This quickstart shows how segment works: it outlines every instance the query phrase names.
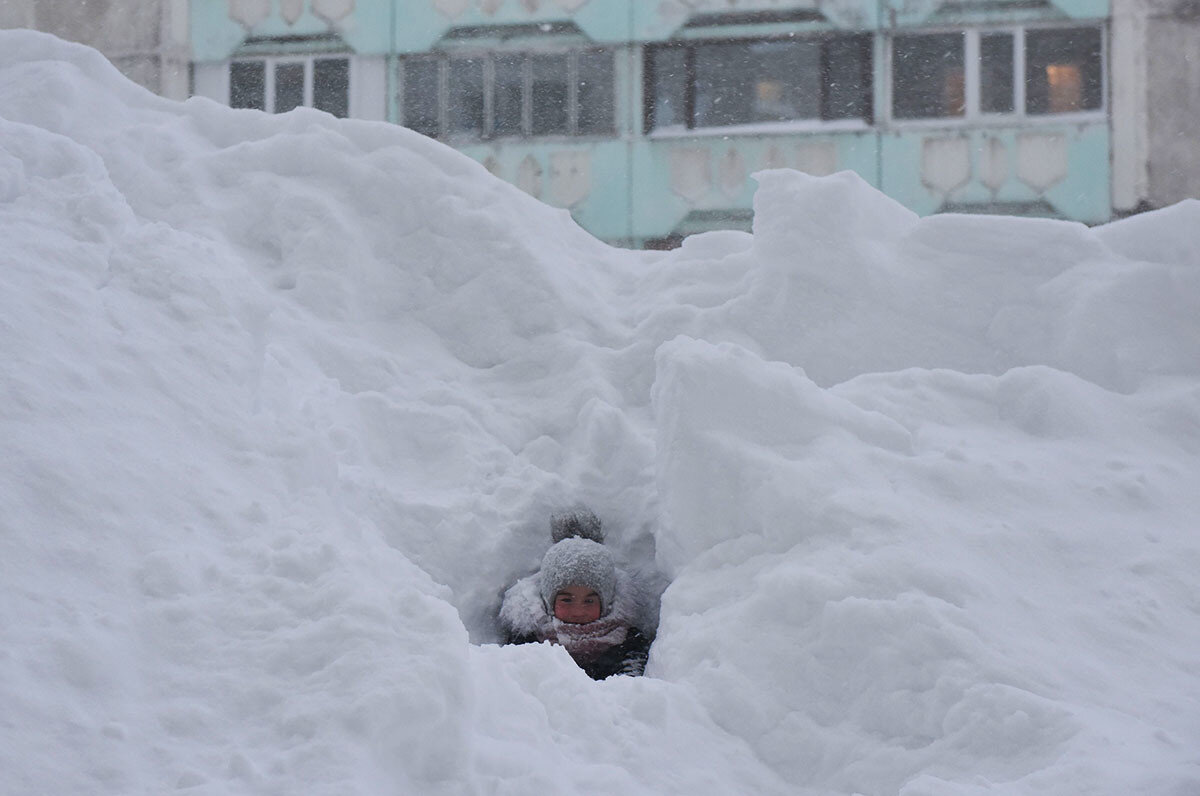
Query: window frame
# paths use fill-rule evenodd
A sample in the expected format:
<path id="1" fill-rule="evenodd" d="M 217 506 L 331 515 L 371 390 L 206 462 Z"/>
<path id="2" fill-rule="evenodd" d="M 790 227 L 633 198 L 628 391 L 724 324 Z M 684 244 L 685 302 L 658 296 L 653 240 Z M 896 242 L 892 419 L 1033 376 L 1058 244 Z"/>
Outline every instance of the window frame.
<path id="1" fill-rule="evenodd" d="M 609 46 L 568 46 L 542 49 L 538 48 L 452 49 L 415 53 L 399 56 L 395 66 L 395 102 L 397 123 L 406 127 L 405 111 L 406 71 L 407 64 L 414 61 L 434 61 L 438 66 L 437 129 L 436 140 L 454 143 L 476 143 L 521 140 L 598 140 L 615 139 L 618 135 L 618 110 L 617 49 Z M 541 56 L 566 56 L 568 63 L 566 80 L 567 90 L 567 130 L 533 134 L 533 59 Z M 483 120 L 479 134 L 448 131 L 450 62 L 456 60 L 483 60 Z M 607 131 L 579 132 L 579 58 L 586 53 L 601 53 L 608 56 L 611 63 L 612 82 L 610 88 L 612 107 Z M 496 59 L 520 58 L 520 99 L 521 115 L 519 132 L 495 134 Z"/>
<path id="2" fill-rule="evenodd" d="M 1107 118 L 1109 77 L 1107 64 L 1109 43 L 1108 26 L 1103 21 L 1071 20 L 1063 22 L 972 26 L 947 26 L 913 29 L 897 29 L 885 33 L 886 80 L 884 87 L 885 95 L 886 123 L 891 126 L 910 128 L 1007 124 L 1032 126 L 1094 121 Z M 1027 33 L 1033 32 L 1090 28 L 1099 31 L 1100 104 L 1098 108 L 1056 113 L 1028 113 L 1025 76 L 1027 57 Z M 904 36 L 939 34 L 960 33 L 964 35 L 964 76 L 965 110 L 963 115 L 917 118 L 897 118 L 895 112 L 895 38 Z M 981 40 L 985 35 L 1010 34 L 1013 38 L 1012 68 L 1013 96 L 1013 110 L 1004 112 L 986 112 L 981 109 L 982 95 Z"/>
<path id="3" fill-rule="evenodd" d="M 321 60 L 343 60 L 347 62 L 346 106 L 347 112 L 346 118 L 352 118 L 352 106 L 354 75 L 354 60 L 348 53 L 316 53 L 312 54 L 288 54 L 233 57 L 226 68 L 227 82 L 230 92 L 230 101 L 232 101 L 232 66 L 238 63 L 264 63 L 263 100 L 263 112 L 275 115 L 276 93 L 276 66 L 301 63 L 304 67 L 303 103 L 300 107 L 313 108 L 315 62 Z"/>
<path id="4" fill-rule="evenodd" d="M 783 34 L 736 37 L 686 39 L 644 45 L 642 54 L 643 86 L 642 133 L 651 138 L 690 137 L 747 133 L 764 134 L 812 131 L 852 131 L 869 129 L 877 120 L 875 97 L 875 33 L 868 31 L 825 31 L 798 35 Z M 707 45 L 752 44 L 763 42 L 796 42 L 815 41 L 819 46 L 818 116 L 768 121 L 750 121 L 724 125 L 696 125 L 697 72 L 696 67 L 696 49 Z M 825 118 L 828 101 L 826 75 L 828 57 L 827 44 L 838 38 L 862 40 L 862 75 L 868 82 L 864 90 L 865 114 L 859 117 L 841 118 Z M 682 51 L 684 64 L 684 96 L 680 98 L 685 123 L 660 127 L 655 124 L 654 114 L 656 78 L 652 60 L 655 53 L 669 50 Z"/>

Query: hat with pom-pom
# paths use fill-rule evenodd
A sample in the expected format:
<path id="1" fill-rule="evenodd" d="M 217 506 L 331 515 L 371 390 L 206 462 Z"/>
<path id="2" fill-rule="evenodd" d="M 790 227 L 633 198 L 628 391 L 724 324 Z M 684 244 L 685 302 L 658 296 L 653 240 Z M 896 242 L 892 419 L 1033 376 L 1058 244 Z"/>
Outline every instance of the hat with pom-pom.
<path id="1" fill-rule="evenodd" d="M 607 615 L 613 604 L 616 591 L 616 567 L 612 554 L 602 545 L 590 539 L 571 537 L 558 542 L 549 549 L 543 558 L 540 574 L 540 593 L 547 612 L 552 614 L 555 597 L 562 589 L 572 586 L 583 586 L 594 590 L 601 599 L 601 616 Z"/>
<path id="2" fill-rule="evenodd" d="M 603 543 L 604 537 L 600 519 L 586 506 L 578 506 L 570 510 L 552 514 L 550 518 L 551 534 L 552 543 L 556 543 L 568 538 L 575 537 L 589 539 L 599 543 Z"/>

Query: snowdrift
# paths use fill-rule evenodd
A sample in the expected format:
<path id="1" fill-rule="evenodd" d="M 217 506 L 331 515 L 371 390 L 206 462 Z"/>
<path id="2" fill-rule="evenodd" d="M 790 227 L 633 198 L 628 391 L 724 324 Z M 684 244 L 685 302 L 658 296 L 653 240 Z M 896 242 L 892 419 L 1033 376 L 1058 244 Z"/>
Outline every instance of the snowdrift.
<path id="1" fill-rule="evenodd" d="M 95 52 L 31 32 L 0 32 L 0 391 L 0 791 L 7 793 L 350 793 L 1179 794 L 1200 792 L 1200 592 L 1200 237 L 1200 201 L 1093 229 L 1065 222 L 953 216 L 919 219 L 846 172 L 819 180 L 786 170 L 760 173 L 753 234 L 707 233 L 668 254 L 613 250 L 455 152 L 403 129 L 300 110 L 281 116 L 158 99 L 125 81 Z M 604 518 L 610 543 L 628 565 L 662 572 L 666 586 L 647 678 L 592 682 L 556 647 L 496 647 L 495 614 L 503 588 L 532 571 L 548 543 L 548 513 L 582 500 Z"/>

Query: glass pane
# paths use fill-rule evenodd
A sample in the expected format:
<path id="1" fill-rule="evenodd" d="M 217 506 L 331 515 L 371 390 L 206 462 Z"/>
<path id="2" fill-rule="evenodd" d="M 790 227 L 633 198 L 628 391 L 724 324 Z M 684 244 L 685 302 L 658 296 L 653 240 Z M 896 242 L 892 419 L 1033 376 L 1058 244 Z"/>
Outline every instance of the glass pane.
<path id="1" fill-rule="evenodd" d="M 483 131 L 484 111 L 483 58 L 466 59 L 456 58 L 449 61 L 447 104 L 447 132 L 452 135 L 457 134 L 466 134 L 481 138 Z"/>
<path id="2" fill-rule="evenodd" d="M 349 77 L 349 60 L 344 58 L 335 59 L 319 59 L 314 62 L 313 91 L 313 103 L 314 107 L 340 118 L 348 117 Z"/>
<path id="3" fill-rule="evenodd" d="M 821 45 L 814 41 L 765 41 L 699 45 L 695 49 L 695 126 L 715 126 L 819 117 L 821 98 Z"/>
<path id="4" fill-rule="evenodd" d="M 980 41 L 980 110 L 985 113 L 1011 113 L 1014 109 L 1014 38 L 1012 34 L 1003 33 L 982 35 Z"/>
<path id="5" fill-rule="evenodd" d="M 284 113 L 304 104 L 304 91 L 305 65 L 301 63 L 284 63 L 275 65 L 274 113 Z"/>
<path id="6" fill-rule="evenodd" d="M 872 115 L 871 36 L 841 36 L 825 42 L 825 93 L 822 115 L 823 119 L 870 119 Z"/>
<path id="7" fill-rule="evenodd" d="M 248 61 L 244 62 L 233 62 L 230 66 L 230 107 L 235 108 L 247 108 L 261 110 L 265 110 L 265 63 L 261 61 Z"/>
<path id="8" fill-rule="evenodd" d="M 578 53 L 578 78 L 577 95 L 578 115 L 577 132 L 582 135 L 590 135 L 610 133 L 614 132 L 614 74 L 613 57 L 610 52 L 589 51 Z"/>
<path id="9" fill-rule="evenodd" d="M 568 90 L 569 86 L 568 71 L 568 57 L 564 55 L 533 56 L 531 60 L 532 66 L 532 135 L 564 134 L 568 132 Z"/>
<path id="10" fill-rule="evenodd" d="M 893 47 L 893 116 L 902 119 L 963 116 L 965 112 L 964 52 L 964 35 L 959 33 L 944 34 L 904 35 L 895 37 Z"/>
<path id="11" fill-rule="evenodd" d="M 1027 112 L 1031 114 L 1060 113 L 1098 109 L 1102 107 L 1101 78 L 1101 42 L 1099 28 L 1077 28 L 1031 31 L 1026 32 L 1026 98 Z"/>
<path id="12" fill-rule="evenodd" d="M 657 47 L 649 50 L 648 61 L 652 85 L 649 95 L 650 104 L 646 111 L 647 129 L 653 129 L 686 124 L 686 93 L 687 89 L 686 50 L 681 47 Z"/>
<path id="13" fill-rule="evenodd" d="M 523 116 L 524 72 L 523 68 L 525 60 L 523 55 L 497 55 L 494 60 L 495 80 L 493 90 L 493 136 L 506 136 L 521 135 L 523 131 Z"/>
<path id="14" fill-rule="evenodd" d="M 415 59 L 404 61 L 403 123 L 406 127 L 431 137 L 435 137 L 439 135 L 438 114 L 438 61 L 431 59 Z"/>

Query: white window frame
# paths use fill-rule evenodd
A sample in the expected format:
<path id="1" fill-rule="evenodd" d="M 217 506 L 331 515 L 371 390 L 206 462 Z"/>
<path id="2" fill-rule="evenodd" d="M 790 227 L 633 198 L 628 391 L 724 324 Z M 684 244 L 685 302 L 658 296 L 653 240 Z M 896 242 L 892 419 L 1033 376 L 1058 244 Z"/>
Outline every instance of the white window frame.
<path id="1" fill-rule="evenodd" d="M 353 107 L 353 89 L 355 78 L 355 59 L 348 54 L 335 52 L 298 55 L 283 55 L 236 57 L 231 60 L 226 70 L 226 83 L 232 102 L 232 64 L 237 63 L 264 63 L 264 97 L 263 108 L 266 113 L 275 114 L 275 70 L 277 65 L 302 63 L 304 68 L 303 107 L 312 108 L 314 99 L 314 66 L 316 60 L 346 60 L 348 63 L 346 99 L 348 117 L 352 115 Z"/>
<path id="2" fill-rule="evenodd" d="M 867 88 L 866 98 L 870 105 L 870 117 L 826 119 L 821 116 L 788 120 L 748 122 L 725 125 L 689 126 L 691 122 L 687 120 L 682 124 L 651 128 L 645 131 L 646 138 L 657 139 L 709 137 L 748 134 L 753 135 L 772 135 L 817 132 L 850 132 L 868 130 L 879 121 L 878 110 L 875 106 L 875 84 L 878 71 L 874 63 L 876 52 L 874 46 L 875 36 L 868 32 L 826 32 L 789 36 L 759 36 L 724 38 L 700 38 L 671 43 L 661 42 L 648 43 L 642 51 L 642 68 L 646 69 L 647 49 L 676 47 L 685 48 L 699 47 L 708 44 L 751 44 L 764 41 L 796 41 L 806 39 L 816 41 L 823 47 L 827 40 L 836 36 L 849 36 L 865 35 L 871 38 L 867 56 L 871 59 L 871 67 L 867 73 L 871 83 Z M 685 92 L 696 92 L 696 87 L 692 83 L 695 75 L 689 75 L 685 83 Z M 653 91 L 653 87 L 647 86 L 646 91 Z"/>
<path id="3" fill-rule="evenodd" d="M 438 65 L 438 96 L 437 100 L 438 140 L 458 142 L 484 142 L 514 140 L 570 140 L 609 139 L 617 137 L 618 64 L 616 48 L 600 46 L 576 46 L 541 49 L 497 49 L 493 50 L 459 49 L 415 53 L 398 59 L 396 69 L 396 107 L 398 122 L 404 126 L 404 94 L 406 87 L 405 70 L 409 60 L 434 60 Z M 579 56 L 589 52 L 603 52 L 613 60 L 613 114 L 611 130 L 601 133 L 579 133 Z M 567 89 L 568 119 L 566 132 L 533 134 L 533 75 L 532 58 L 540 56 L 563 56 L 567 56 Z M 483 89 L 483 132 L 478 136 L 459 132 L 447 134 L 448 110 L 449 61 L 458 59 L 482 59 Z M 521 56 L 521 134 L 497 136 L 494 131 L 495 56 Z"/>
<path id="4" fill-rule="evenodd" d="M 894 31 L 886 37 L 885 74 L 884 87 L 886 116 L 880 119 L 890 126 L 909 128 L 925 128 L 955 126 L 993 126 L 999 123 L 1030 125 L 1087 122 L 1106 119 L 1108 111 L 1108 73 L 1107 64 L 1109 40 L 1106 24 L 1085 20 L 1073 20 L 1063 23 L 967 27 L 954 26 Z M 1093 109 L 1063 113 L 1029 114 L 1026 109 L 1026 34 L 1031 31 L 1058 30 L 1095 27 L 1100 33 L 1100 107 Z M 965 95 L 965 113 L 961 116 L 947 116 L 913 119 L 899 119 L 894 116 L 894 96 L 895 74 L 894 41 L 897 36 L 936 34 L 964 33 Z M 1013 34 L 1013 108 L 1011 112 L 983 112 L 980 108 L 981 95 L 980 44 L 982 35 L 1005 33 Z"/>

